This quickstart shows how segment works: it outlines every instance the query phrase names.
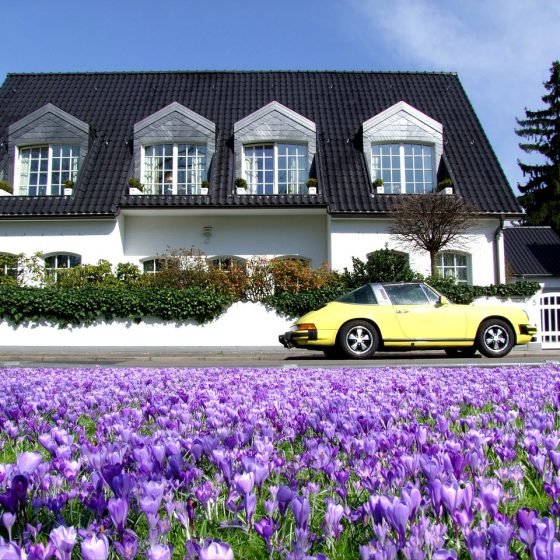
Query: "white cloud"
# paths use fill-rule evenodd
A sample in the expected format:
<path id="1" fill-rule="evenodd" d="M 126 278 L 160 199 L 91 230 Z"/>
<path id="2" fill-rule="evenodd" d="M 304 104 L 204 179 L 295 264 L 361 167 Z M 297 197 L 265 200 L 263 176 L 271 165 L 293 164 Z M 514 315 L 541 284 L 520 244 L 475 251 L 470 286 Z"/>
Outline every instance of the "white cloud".
<path id="1" fill-rule="evenodd" d="M 348 0 L 349 5 L 367 18 L 373 37 L 398 54 L 398 59 L 413 69 L 457 71 L 513 186 L 521 179 L 516 161 L 523 156 L 517 146 L 520 139 L 514 133 L 515 117 L 522 117 L 524 108 L 538 108 L 544 92 L 543 82 L 547 80 L 552 61 L 560 57 L 560 2 L 555 0 L 411 0 Z"/>

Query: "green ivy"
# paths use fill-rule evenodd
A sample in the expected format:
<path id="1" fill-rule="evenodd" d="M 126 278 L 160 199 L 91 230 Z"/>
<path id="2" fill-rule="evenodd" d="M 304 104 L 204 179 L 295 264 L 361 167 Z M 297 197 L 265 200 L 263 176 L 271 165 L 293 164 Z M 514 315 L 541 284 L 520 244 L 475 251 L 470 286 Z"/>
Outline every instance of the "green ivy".
<path id="1" fill-rule="evenodd" d="M 199 323 L 206 323 L 222 315 L 232 303 L 231 299 L 213 290 L 194 287 L 182 289 L 166 288 L 106 287 L 61 288 L 57 287 L 37 288 L 0 285 L 0 317 L 16 325 L 44 320 L 62 327 L 83 324 L 88 325 L 99 319 L 107 321 L 122 319 L 139 323 L 146 317 L 153 317 L 168 321 L 195 321 Z"/>
<path id="2" fill-rule="evenodd" d="M 539 291 L 540 287 L 539 283 L 525 281 L 506 284 L 483 286 L 457 285 L 453 279 L 436 277 L 426 279 L 426 282 L 455 303 L 462 304 L 470 304 L 477 298 L 483 297 L 514 298 L 527 298 L 533 296 Z"/>

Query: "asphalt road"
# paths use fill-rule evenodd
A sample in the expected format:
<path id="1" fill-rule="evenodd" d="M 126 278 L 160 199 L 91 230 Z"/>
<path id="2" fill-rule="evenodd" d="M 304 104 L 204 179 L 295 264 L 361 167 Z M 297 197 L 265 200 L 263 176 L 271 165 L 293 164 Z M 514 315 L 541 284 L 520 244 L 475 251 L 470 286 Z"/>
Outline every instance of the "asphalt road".
<path id="1" fill-rule="evenodd" d="M 0 367 L 59 367 L 63 368 L 78 367 L 189 367 L 277 367 L 281 368 L 306 367 L 456 367 L 461 365 L 483 367 L 494 367 L 506 364 L 523 364 L 528 365 L 552 362 L 560 363 L 560 350 L 534 350 L 521 347 L 514 349 L 507 357 L 500 359 L 491 359 L 478 355 L 473 358 L 450 358 L 442 351 L 424 351 L 389 353 L 379 352 L 371 360 L 338 360 L 326 358 L 322 352 L 292 349 L 287 351 L 279 345 L 278 347 L 190 347 L 176 348 L 154 347 L 150 348 L 120 347 L 91 348 L 75 347 L 56 348 L 50 347 L 0 347 Z"/>

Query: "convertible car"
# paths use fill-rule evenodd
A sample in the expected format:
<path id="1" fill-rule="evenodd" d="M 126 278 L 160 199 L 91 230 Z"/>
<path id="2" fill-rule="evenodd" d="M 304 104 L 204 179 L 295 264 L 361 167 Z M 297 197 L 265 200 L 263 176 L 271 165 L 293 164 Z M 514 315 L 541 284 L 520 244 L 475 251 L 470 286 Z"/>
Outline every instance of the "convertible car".
<path id="1" fill-rule="evenodd" d="M 421 283 L 369 283 L 318 309 L 303 315 L 289 331 L 279 336 L 280 342 L 287 348 L 295 347 L 323 351 L 327 356 L 360 359 L 370 358 L 378 350 L 390 351 L 397 350 L 444 349 L 449 356 L 472 356 L 478 351 L 487 357 L 498 358 L 508 355 L 514 345 L 528 344 L 537 331 L 536 327 L 530 324 L 526 312 L 514 306 L 500 305 L 455 305 L 427 284 Z"/>

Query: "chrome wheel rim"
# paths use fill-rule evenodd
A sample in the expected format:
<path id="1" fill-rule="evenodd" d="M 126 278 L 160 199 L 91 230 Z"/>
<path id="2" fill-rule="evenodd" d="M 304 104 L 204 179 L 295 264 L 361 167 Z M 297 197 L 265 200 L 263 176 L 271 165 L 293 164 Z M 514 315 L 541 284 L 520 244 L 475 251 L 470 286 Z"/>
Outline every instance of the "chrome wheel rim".
<path id="1" fill-rule="evenodd" d="M 349 349 L 356 355 L 361 355 L 368 352 L 372 347 L 374 339 L 372 332 L 367 328 L 363 326 L 356 326 L 349 331 L 346 337 L 346 341 Z"/>
<path id="2" fill-rule="evenodd" d="M 499 326 L 493 325 L 488 328 L 484 333 L 484 338 L 483 338 L 485 346 L 490 350 L 494 352 L 499 352 L 507 347 L 509 342 L 509 336 L 506 330 Z"/>

